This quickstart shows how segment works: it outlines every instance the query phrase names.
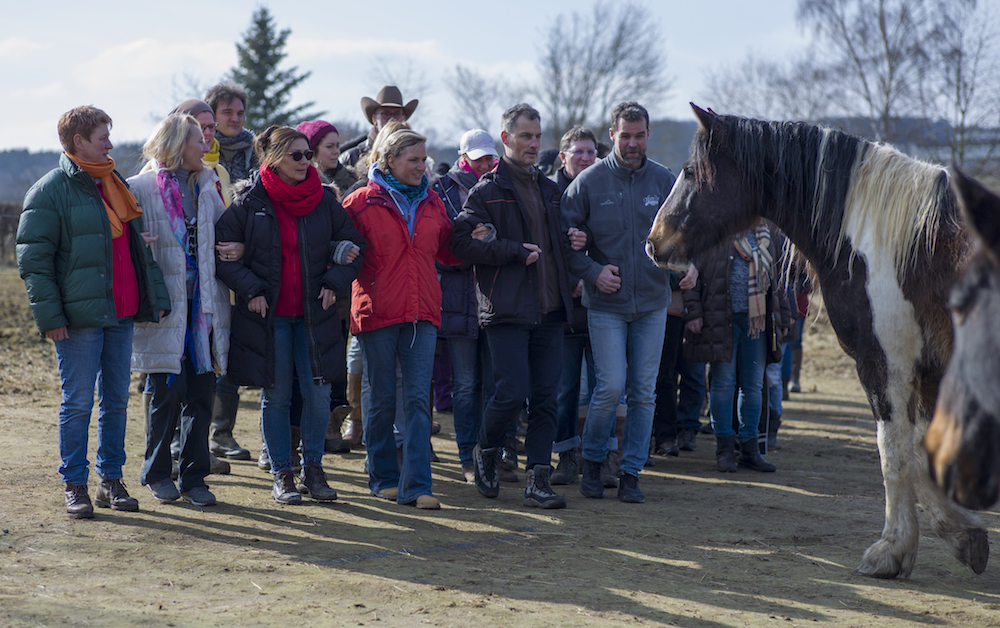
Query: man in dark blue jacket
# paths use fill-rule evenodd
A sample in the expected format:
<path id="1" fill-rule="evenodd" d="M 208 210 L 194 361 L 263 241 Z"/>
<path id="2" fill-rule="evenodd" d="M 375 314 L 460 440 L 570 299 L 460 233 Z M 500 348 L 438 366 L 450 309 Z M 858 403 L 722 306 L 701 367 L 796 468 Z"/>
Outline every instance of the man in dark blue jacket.
<path id="1" fill-rule="evenodd" d="M 563 508 L 567 502 L 550 488 L 552 442 L 555 435 L 558 385 L 562 362 L 563 326 L 572 307 L 565 257 L 565 241 L 560 224 L 560 187 L 540 174 L 535 165 L 541 138 L 540 114 L 528 104 L 518 104 L 503 113 L 501 139 L 506 150 L 495 171 L 486 174 L 472 190 L 454 227 L 453 253 L 476 264 L 480 322 L 488 338 L 496 389 L 486 407 L 474 455 L 475 484 L 480 493 L 493 499 L 499 495 L 499 475 L 497 466 L 504 435 L 526 398 L 530 401 L 525 442 L 527 477 L 524 504 L 531 507 Z M 495 237 L 479 240 L 471 232 L 480 225 L 492 225 Z"/>

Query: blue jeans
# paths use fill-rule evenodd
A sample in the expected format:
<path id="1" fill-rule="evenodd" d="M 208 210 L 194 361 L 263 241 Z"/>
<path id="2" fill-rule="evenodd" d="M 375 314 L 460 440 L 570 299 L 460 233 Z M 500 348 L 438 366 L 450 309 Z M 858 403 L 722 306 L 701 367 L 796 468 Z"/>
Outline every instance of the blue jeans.
<path id="1" fill-rule="evenodd" d="M 112 327 L 69 329 L 67 338 L 55 343 L 62 388 L 62 397 L 59 414 L 59 443 L 61 463 L 58 469 L 64 483 L 86 486 L 88 479 L 88 433 L 94 401 L 94 387 L 96 381 L 99 395 L 98 438 L 95 472 L 104 480 L 122 479 L 122 467 L 126 459 L 124 444 L 129 387 L 133 329 L 132 319 L 128 319 Z"/>
<path id="2" fill-rule="evenodd" d="M 681 352 L 678 367 L 680 378 L 677 411 L 677 418 L 678 430 L 691 429 L 698 432 L 701 426 L 700 421 L 701 412 L 704 405 L 706 388 L 705 377 L 706 362 L 688 362 L 684 360 Z"/>
<path id="3" fill-rule="evenodd" d="M 732 314 L 734 341 L 732 358 L 727 362 L 711 362 L 710 403 L 713 429 L 717 438 L 734 436 L 732 424 L 733 400 L 738 385 L 739 389 L 737 412 L 740 427 L 737 439 L 739 443 L 757 439 L 762 403 L 762 391 L 766 354 L 766 341 L 763 333 L 752 339 L 748 334 L 748 317 L 746 312 Z"/>
<path id="4" fill-rule="evenodd" d="M 553 453 L 559 454 L 577 448 L 581 443 L 578 430 L 581 384 L 581 370 L 586 355 L 591 353 L 588 335 L 566 335 L 563 342 L 563 360 L 561 380 L 559 384 L 557 426 Z"/>
<path id="5" fill-rule="evenodd" d="M 771 416 L 776 416 L 780 417 L 783 411 L 782 397 L 783 387 L 781 372 L 782 362 L 767 365 L 765 369 L 765 380 L 768 390 L 768 406 Z M 779 346 L 783 354 L 784 349 L 783 344 Z"/>
<path id="6" fill-rule="evenodd" d="M 473 451 L 481 425 L 485 399 L 492 395 L 492 370 L 489 364 L 488 344 L 484 331 L 476 338 L 454 337 L 446 339 L 451 358 L 452 376 L 452 395 L 454 426 L 460 461 L 463 466 L 471 466 L 473 462 Z"/>
<path id="7" fill-rule="evenodd" d="M 667 315 L 664 339 L 655 391 L 656 395 L 653 429 L 654 449 L 674 444 L 681 429 L 678 420 L 678 388 L 677 384 L 679 356 L 683 339 L 684 321 L 682 317 Z"/>
<path id="8" fill-rule="evenodd" d="M 634 314 L 620 314 L 595 310 L 588 310 L 588 325 L 596 372 L 596 383 L 583 433 L 583 459 L 594 462 L 603 461 L 608 453 L 608 437 L 614 430 L 618 403 L 624 391 L 626 397 L 627 409 L 621 467 L 622 472 L 637 476 L 647 460 L 655 405 L 655 389 L 663 343 L 667 314 L 665 309 Z"/>
<path id="9" fill-rule="evenodd" d="M 410 503 L 422 495 L 433 495 L 430 462 L 430 389 L 437 330 L 429 321 L 393 325 L 357 334 L 363 354 L 364 371 L 370 384 L 368 411 L 363 414 L 365 443 L 368 455 L 369 489 L 376 494 L 387 488 L 398 488 L 397 503 Z M 397 412 L 397 361 L 402 374 L 404 416 L 402 469 L 398 465 L 393 426 Z"/>
<path id="10" fill-rule="evenodd" d="M 525 438 L 526 468 L 551 464 L 552 446 L 556 429 L 557 398 L 562 358 L 564 321 L 552 314 L 552 320 L 535 325 L 515 324 L 493 324 L 485 327 L 493 369 L 495 391 L 485 408 L 478 442 L 484 448 L 503 446 L 510 427 L 528 398 L 528 418 Z"/>
<path id="11" fill-rule="evenodd" d="M 170 452 L 170 444 L 176 427 L 180 424 L 180 444 L 178 489 L 183 492 L 205 485 L 205 478 L 210 472 L 210 463 L 208 441 L 209 427 L 211 422 L 213 398 L 217 384 L 214 372 L 196 374 L 191 358 L 185 356 L 181 365 L 181 373 L 175 376 L 162 373 L 151 373 L 147 380 L 147 387 L 152 393 L 147 425 L 145 458 L 140 478 L 142 485 L 148 485 L 170 478 L 172 464 Z M 168 379 L 173 379 L 172 384 L 168 384 Z"/>
<path id="12" fill-rule="evenodd" d="M 272 474 L 291 467 L 290 411 L 293 383 L 293 376 L 296 371 L 304 376 L 299 380 L 303 402 L 301 422 L 302 462 L 307 465 L 321 465 L 324 451 L 324 441 L 329 419 L 330 384 L 317 384 L 312 376 L 308 342 L 304 317 L 274 316 L 275 379 L 273 388 L 263 388 L 262 395 L 261 429 L 271 462 Z"/>

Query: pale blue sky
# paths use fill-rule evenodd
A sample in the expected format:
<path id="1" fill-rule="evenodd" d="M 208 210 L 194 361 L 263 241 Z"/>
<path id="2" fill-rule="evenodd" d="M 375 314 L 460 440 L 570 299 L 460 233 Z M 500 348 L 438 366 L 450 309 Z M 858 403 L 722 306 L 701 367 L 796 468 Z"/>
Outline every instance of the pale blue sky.
<path id="1" fill-rule="evenodd" d="M 114 120 L 113 141 L 145 140 L 158 117 L 176 105 L 177 84 L 187 74 L 210 85 L 236 63 L 235 48 L 257 2 L 238 0 L 215 2 L 180 0 L 152 3 L 115 1 L 87 3 L 53 0 L 31 3 L 7 3 L 0 29 L 0 82 L 5 88 L 0 104 L 0 148 L 58 149 L 55 125 L 60 114 L 76 105 L 92 104 L 106 110 Z M 288 0 L 268 3 L 279 28 L 292 28 L 286 63 L 314 73 L 293 96 L 297 102 L 315 101 L 331 120 L 362 120 L 360 97 L 374 96 L 382 82 L 369 73 L 372 55 L 413 59 L 413 68 L 425 73 L 430 87 L 412 121 L 417 128 L 434 128 L 440 136 L 459 135 L 450 123 L 451 99 L 441 79 L 459 63 L 488 73 L 533 77 L 539 41 L 552 18 L 575 11 L 590 12 L 590 2 L 506 0 L 491 3 L 466 0 L 429 2 Z M 751 51 L 759 57 L 776 58 L 803 47 L 807 34 L 794 22 L 796 0 L 717 0 L 709 4 L 687 0 L 639 0 L 649 8 L 663 30 L 668 72 L 674 79 L 674 88 L 665 102 L 645 103 L 654 117 L 688 118 L 691 114 L 686 103 L 702 94 L 702 72 L 723 63 L 738 63 Z"/>

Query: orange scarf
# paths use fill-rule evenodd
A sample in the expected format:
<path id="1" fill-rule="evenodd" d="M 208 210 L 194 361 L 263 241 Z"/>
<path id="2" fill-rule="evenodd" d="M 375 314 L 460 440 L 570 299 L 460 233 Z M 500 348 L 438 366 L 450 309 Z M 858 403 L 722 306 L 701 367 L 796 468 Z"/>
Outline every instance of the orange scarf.
<path id="1" fill-rule="evenodd" d="M 123 232 L 122 224 L 142 215 L 142 210 L 138 205 L 136 199 L 122 180 L 114 174 L 115 164 L 114 160 L 109 157 L 106 163 L 83 162 L 73 155 L 65 153 L 71 159 L 93 178 L 100 180 L 103 194 L 104 204 L 109 220 L 113 239 L 120 237 Z"/>

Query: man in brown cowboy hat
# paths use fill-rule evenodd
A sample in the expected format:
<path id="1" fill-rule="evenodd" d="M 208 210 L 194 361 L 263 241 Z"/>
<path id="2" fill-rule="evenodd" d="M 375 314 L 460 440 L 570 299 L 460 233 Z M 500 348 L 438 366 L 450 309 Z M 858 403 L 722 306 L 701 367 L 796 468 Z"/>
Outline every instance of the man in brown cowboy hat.
<path id="1" fill-rule="evenodd" d="M 373 126 L 364 141 L 341 154 L 340 162 L 353 167 L 369 150 L 382 126 L 392 120 L 405 121 L 411 117 L 418 105 L 418 100 L 414 99 L 403 105 L 403 100 L 400 90 L 395 86 L 386 85 L 380 90 L 375 99 L 364 96 L 361 100 L 361 106 L 366 118 Z"/>

